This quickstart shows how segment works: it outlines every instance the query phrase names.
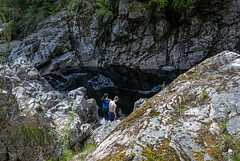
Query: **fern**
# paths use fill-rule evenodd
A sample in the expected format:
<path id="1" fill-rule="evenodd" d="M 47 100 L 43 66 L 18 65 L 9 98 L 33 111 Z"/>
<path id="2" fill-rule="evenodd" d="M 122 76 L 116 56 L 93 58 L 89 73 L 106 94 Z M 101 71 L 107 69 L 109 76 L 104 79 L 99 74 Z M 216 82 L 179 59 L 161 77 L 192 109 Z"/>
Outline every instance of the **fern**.
<path id="1" fill-rule="evenodd" d="M 111 0 L 96 0 L 96 5 L 98 6 L 97 13 L 99 16 L 102 16 L 106 18 L 107 19 L 112 18 L 113 16 L 113 12 L 110 10 L 112 2 Z"/>
<path id="2" fill-rule="evenodd" d="M 184 7 L 185 8 L 191 4 L 196 2 L 198 0 L 173 0 L 172 6 L 176 9 L 179 9 Z"/>

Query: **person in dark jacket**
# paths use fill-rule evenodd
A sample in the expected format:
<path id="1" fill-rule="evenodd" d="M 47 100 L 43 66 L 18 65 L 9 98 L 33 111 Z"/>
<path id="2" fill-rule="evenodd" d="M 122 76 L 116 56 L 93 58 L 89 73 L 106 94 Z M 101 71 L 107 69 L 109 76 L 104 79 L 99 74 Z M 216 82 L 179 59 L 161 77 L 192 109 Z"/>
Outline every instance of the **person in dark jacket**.
<path id="1" fill-rule="evenodd" d="M 104 114 L 105 121 L 108 121 L 108 116 L 109 106 L 109 102 L 112 100 L 108 98 L 108 94 L 106 92 L 101 99 L 102 103 L 103 110 Z"/>

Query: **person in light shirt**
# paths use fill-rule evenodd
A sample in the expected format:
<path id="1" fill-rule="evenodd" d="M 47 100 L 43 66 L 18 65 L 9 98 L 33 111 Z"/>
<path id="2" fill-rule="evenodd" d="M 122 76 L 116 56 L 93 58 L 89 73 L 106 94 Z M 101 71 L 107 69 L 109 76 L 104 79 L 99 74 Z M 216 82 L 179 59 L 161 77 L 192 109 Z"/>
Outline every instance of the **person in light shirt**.
<path id="1" fill-rule="evenodd" d="M 108 116 L 108 120 L 113 121 L 117 119 L 116 109 L 117 107 L 116 103 L 119 99 L 119 97 L 117 96 L 115 96 L 113 101 L 110 101 L 109 106 Z"/>

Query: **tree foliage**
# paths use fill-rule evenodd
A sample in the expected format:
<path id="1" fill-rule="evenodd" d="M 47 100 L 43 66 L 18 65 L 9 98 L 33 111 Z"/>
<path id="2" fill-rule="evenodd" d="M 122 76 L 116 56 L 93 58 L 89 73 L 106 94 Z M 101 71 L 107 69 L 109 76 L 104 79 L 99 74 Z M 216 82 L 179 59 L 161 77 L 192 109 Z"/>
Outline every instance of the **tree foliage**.
<path id="1" fill-rule="evenodd" d="M 110 9 L 110 8 L 112 4 L 112 0 L 96 0 L 96 3 L 98 7 L 97 14 L 101 16 L 103 16 L 108 19 L 112 17 L 113 17 L 113 13 Z"/>
<path id="2" fill-rule="evenodd" d="M 21 38 L 25 37 L 31 33 L 32 32 L 33 32 L 38 23 L 46 18 L 50 15 L 55 13 L 61 9 L 61 7 L 56 1 L 42 0 L 0 0 L 0 14 L 5 17 L 10 21 L 12 22 L 12 36 L 15 38 Z"/>
<path id="3" fill-rule="evenodd" d="M 161 8 L 165 8 L 166 6 L 170 6 L 177 10 L 182 9 L 180 8 L 185 8 L 191 4 L 196 2 L 198 0 L 171 0 L 173 1 L 167 0 L 150 0 L 150 3 L 153 3 L 154 2 L 158 4 L 158 6 L 159 4 Z"/>

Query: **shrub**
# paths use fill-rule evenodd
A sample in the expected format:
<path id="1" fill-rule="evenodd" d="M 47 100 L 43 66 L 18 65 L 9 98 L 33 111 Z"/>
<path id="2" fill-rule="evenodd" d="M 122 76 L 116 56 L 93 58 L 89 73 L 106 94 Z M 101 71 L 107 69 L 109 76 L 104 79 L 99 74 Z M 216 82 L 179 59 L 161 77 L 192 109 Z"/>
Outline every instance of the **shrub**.
<path id="1" fill-rule="evenodd" d="M 166 6 L 170 6 L 177 10 L 182 9 L 180 8 L 184 8 L 190 5 L 191 4 L 196 2 L 198 0 L 173 0 L 172 2 L 168 0 L 150 0 L 150 3 L 154 2 L 160 5 L 161 8 L 165 8 Z"/>
<path id="2" fill-rule="evenodd" d="M 98 6 L 97 13 L 99 15 L 104 17 L 108 19 L 112 17 L 113 17 L 113 13 L 110 9 L 112 2 L 112 0 L 96 0 L 96 5 Z"/>
<path id="3" fill-rule="evenodd" d="M 3 29 L 4 30 L 0 31 L 0 48 L 6 48 L 6 49 L 5 53 L 3 53 L 1 54 L 5 57 L 9 55 L 9 53 L 8 53 L 10 48 L 11 36 L 11 32 L 10 23 L 7 23 L 6 19 L 4 15 L 0 15 L 1 16 L 0 21 L 1 23 L 1 21 L 5 24 Z"/>
<path id="4" fill-rule="evenodd" d="M 12 33 L 13 37 L 19 39 L 19 38 L 23 38 L 25 37 L 34 31 L 37 24 L 49 16 L 55 13 L 61 9 L 61 7 L 56 1 L 42 0 L 0 0 L 0 13 L 6 17 L 10 21 L 12 21 Z"/>

